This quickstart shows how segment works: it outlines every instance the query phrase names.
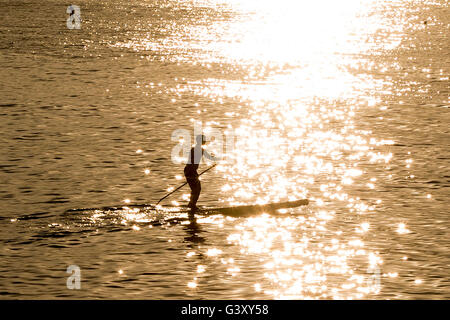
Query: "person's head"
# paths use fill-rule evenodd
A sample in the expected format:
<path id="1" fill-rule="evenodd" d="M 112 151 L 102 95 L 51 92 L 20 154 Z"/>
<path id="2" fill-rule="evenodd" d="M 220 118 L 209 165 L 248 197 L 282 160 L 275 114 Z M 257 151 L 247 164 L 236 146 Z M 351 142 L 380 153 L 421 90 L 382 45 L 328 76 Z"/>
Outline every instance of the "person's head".
<path id="1" fill-rule="evenodd" d="M 199 145 L 205 145 L 206 143 L 206 136 L 202 134 L 203 135 L 197 135 L 196 139 L 196 143 Z"/>

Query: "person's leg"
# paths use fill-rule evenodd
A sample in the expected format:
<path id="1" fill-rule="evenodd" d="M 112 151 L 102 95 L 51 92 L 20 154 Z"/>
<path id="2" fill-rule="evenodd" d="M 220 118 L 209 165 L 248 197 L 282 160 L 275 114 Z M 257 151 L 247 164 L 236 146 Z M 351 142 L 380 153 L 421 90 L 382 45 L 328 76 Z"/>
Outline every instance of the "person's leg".
<path id="1" fill-rule="evenodd" d="M 189 186 L 191 190 L 190 195 L 190 200 L 188 204 L 188 207 L 191 207 L 192 203 L 193 196 L 195 187 L 195 181 L 194 183 L 193 179 L 187 178 L 187 181 Z"/>
<path id="2" fill-rule="evenodd" d="M 190 200 L 188 206 L 188 207 L 195 208 L 197 202 L 200 194 L 201 189 L 201 185 L 199 180 L 197 179 L 199 178 L 188 178 L 187 181 L 191 189 L 191 193 Z"/>
<path id="3" fill-rule="evenodd" d="M 191 190 L 191 194 L 189 204 L 188 202 L 188 207 L 191 207 L 193 196 L 194 191 L 195 187 L 195 176 L 193 176 L 193 173 L 190 167 L 188 166 L 187 165 L 184 169 L 184 174 L 187 182 Z"/>
<path id="4" fill-rule="evenodd" d="M 191 198 L 190 203 L 193 208 L 197 207 L 196 206 L 197 201 L 198 201 L 201 190 L 201 184 L 198 178 L 197 179 L 196 177 L 195 182 L 193 182 L 193 186 L 191 187 L 192 191 L 191 194 Z"/>

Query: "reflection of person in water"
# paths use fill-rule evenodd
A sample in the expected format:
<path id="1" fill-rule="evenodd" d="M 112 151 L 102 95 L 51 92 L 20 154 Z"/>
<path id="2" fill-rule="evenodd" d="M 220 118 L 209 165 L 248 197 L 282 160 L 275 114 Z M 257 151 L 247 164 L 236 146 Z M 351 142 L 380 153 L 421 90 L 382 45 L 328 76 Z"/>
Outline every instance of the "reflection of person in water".
<path id="1" fill-rule="evenodd" d="M 206 144 L 206 137 L 203 135 L 198 135 L 196 138 L 196 145 L 192 148 L 191 148 L 187 163 L 184 169 L 184 173 L 186 180 L 189 185 L 191 189 L 191 194 L 190 201 L 188 207 L 194 210 L 198 209 L 196 205 L 201 191 L 201 184 L 198 175 L 197 171 L 200 162 L 203 156 L 212 161 L 217 161 L 218 159 L 206 151 L 203 146 Z"/>
<path id="2" fill-rule="evenodd" d="M 188 235 L 188 236 L 184 238 L 184 240 L 193 243 L 191 244 L 196 244 L 205 242 L 205 238 L 198 235 L 202 232 L 202 231 L 199 224 L 198 224 L 196 219 L 194 213 L 190 213 L 188 217 L 188 219 L 190 223 L 186 225 L 185 225 L 184 229 L 185 229 Z"/>

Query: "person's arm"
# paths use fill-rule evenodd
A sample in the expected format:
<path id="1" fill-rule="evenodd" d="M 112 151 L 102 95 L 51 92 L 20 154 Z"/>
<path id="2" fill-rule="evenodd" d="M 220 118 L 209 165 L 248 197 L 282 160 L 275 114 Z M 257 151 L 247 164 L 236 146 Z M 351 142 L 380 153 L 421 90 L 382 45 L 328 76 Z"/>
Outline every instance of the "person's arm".
<path id="1" fill-rule="evenodd" d="M 215 155 L 209 154 L 204 148 L 203 150 L 203 154 L 205 157 L 206 158 L 213 161 L 219 161 L 220 159 L 220 158 L 213 156 Z"/>

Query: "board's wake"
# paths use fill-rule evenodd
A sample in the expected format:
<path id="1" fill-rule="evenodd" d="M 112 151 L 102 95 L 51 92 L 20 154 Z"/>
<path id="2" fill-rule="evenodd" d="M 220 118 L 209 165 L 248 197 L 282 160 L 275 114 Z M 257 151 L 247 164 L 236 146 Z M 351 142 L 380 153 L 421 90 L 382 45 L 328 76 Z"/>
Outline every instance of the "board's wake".
<path id="1" fill-rule="evenodd" d="M 209 207 L 203 206 L 194 212 L 197 215 L 209 215 L 220 214 L 233 217 L 245 217 L 265 213 L 271 214 L 276 213 L 277 210 L 282 209 L 293 208 L 310 204 L 308 199 L 302 199 L 300 200 L 272 203 L 257 205 L 245 205 L 226 207 Z M 155 211 L 161 213 L 188 213 L 193 211 L 189 208 L 181 206 L 177 207 L 167 207 L 151 204 L 129 204 L 125 205 L 111 206 L 99 208 L 69 209 L 67 213 L 83 211 L 101 210 L 104 211 L 112 211 L 128 209 L 139 209 Z"/>

